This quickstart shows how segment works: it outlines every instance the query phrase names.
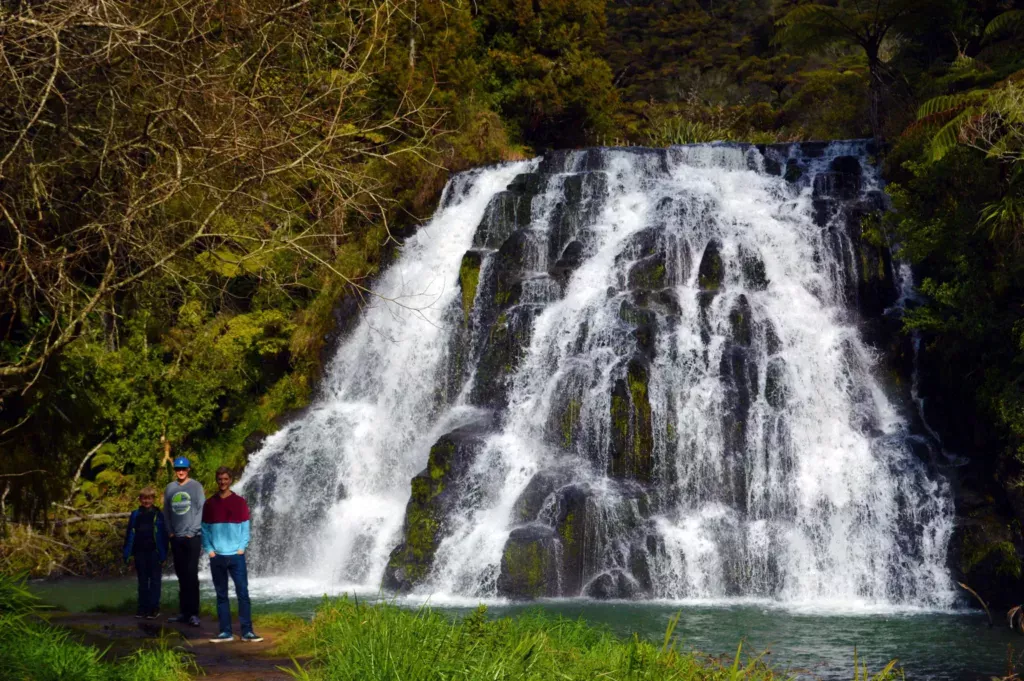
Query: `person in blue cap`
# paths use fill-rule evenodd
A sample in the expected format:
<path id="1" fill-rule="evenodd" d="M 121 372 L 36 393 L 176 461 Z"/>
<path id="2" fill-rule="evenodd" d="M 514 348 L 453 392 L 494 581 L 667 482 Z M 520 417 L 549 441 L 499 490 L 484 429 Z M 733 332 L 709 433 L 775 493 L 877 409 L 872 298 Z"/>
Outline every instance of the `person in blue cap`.
<path id="1" fill-rule="evenodd" d="M 200 604 L 198 570 L 199 560 L 202 550 L 201 526 L 205 494 L 202 485 L 197 481 L 190 478 L 190 461 L 185 457 L 177 457 L 173 462 L 175 478 L 165 489 L 163 510 L 170 543 L 175 573 L 179 582 L 179 615 L 170 618 L 169 622 L 182 622 L 196 627 L 200 626 L 199 611 Z"/>

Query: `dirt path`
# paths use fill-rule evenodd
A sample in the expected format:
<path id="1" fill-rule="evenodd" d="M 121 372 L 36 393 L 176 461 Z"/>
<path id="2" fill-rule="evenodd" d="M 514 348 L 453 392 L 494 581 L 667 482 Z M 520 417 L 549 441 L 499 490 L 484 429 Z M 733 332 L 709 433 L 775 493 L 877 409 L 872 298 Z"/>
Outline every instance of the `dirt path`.
<path id="1" fill-rule="evenodd" d="M 257 631 L 265 640 L 259 643 L 245 643 L 238 641 L 212 644 L 207 640 L 217 634 L 216 621 L 205 617 L 200 628 L 166 623 L 166 616 L 156 620 L 137 620 L 133 616 L 84 613 L 53 613 L 48 618 L 52 624 L 69 628 L 87 642 L 110 650 L 109 654 L 115 656 L 127 655 L 155 640 L 163 637 L 169 646 L 179 647 L 192 656 L 205 675 L 204 679 L 219 681 L 291 681 L 292 677 L 278 667 L 294 668 L 294 664 L 287 658 L 275 657 L 272 651 L 277 632 L 261 629 Z"/>

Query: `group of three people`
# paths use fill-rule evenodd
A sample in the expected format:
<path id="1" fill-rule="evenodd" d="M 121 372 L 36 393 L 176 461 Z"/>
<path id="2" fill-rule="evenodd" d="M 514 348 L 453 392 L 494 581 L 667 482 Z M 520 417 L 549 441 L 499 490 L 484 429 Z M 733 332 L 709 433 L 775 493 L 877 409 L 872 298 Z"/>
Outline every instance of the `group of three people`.
<path id="1" fill-rule="evenodd" d="M 215 589 L 220 633 L 210 641 L 221 642 L 234 640 L 228 592 L 228 578 L 234 583 L 238 603 L 241 640 L 255 642 L 263 640 L 253 631 L 245 555 L 249 540 L 250 515 L 245 499 L 231 490 L 233 476 L 229 469 L 222 467 L 216 471 L 217 492 L 206 500 L 202 484 L 190 477 L 191 465 L 187 458 L 179 456 L 173 463 L 176 477 L 165 487 L 163 511 L 155 506 L 156 491 L 149 486 L 139 493 L 140 507 L 131 514 L 126 531 L 124 555 L 125 562 L 134 557 L 138 581 L 138 608 L 136 617 L 154 619 L 159 616 L 162 569 L 169 547 L 179 585 L 179 614 L 168 621 L 200 627 L 199 559 L 202 553 L 208 554 Z"/>

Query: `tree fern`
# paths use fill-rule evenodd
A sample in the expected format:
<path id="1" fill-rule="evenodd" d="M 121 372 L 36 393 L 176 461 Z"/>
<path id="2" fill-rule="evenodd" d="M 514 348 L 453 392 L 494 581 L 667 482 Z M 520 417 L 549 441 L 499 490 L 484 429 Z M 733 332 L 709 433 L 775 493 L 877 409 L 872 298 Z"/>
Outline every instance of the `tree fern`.
<path id="1" fill-rule="evenodd" d="M 1011 10 L 999 15 L 990 22 L 986 27 L 984 33 L 984 39 L 989 39 L 1010 33 L 1024 32 L 1024 10 Z"/>

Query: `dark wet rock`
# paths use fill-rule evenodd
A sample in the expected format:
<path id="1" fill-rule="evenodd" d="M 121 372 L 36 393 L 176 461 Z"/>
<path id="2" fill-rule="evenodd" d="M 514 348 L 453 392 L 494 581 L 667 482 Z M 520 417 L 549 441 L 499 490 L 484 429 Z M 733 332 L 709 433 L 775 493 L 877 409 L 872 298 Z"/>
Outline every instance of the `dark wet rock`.
<path id="1" fill-rule="evenodd" d="M 629 237 L 616 260 L 629 259 L 634 260 L 657 255 L 662 248 L 660 242 L 664 227 L 649 227 L 640 230 Z"/>
<path id="2" fill-rule="evenodd" d="M 620 306 L 619 313 L 620 318 L 632 328 L 631 334 L 636 340 L 638 348 L 646 358 L 651 358 L 654 354 L 657 331 L 657 316 L 654 311 L 640 307 L 628 300 L 623 300 Z"/>
<path id="3" fill-rule="evenodd" d="M 639 358 L 633 358 L 626 367 L 625 377 L 614 382 L 611 398 L 611 431 L 608 474 L 617 478 L 651 482 L 653 475 L 653 441 L 651 408 L 648 394 L 649 376 L 647 365 Z"/>
<path id="4" fill-rule="evenodd" d="M 497 248 L 514 232 L 525 227 L 529 224 L 531 212 L 531 200 L 529 196 L 509 191 L 502 191 L 493 197 L 475 234 L 473 243 L 474 247 Z"/>
<path id="5" fill-rule="evenodd" d="M 733 342 L 740 346 L 749 347 L 752 339 L 752 311 L 746 296 L 741 294 L 737 299 L 730 313 L 729 318 Z"/>
<path id="6" fill-rule="evenodd" d="M 540 193 L 545 187 L 547 181 L 547 177 L 539 173 L 525 173 L 516 176 L 508 186 L 507 190 L 515 194 L 532 196 Z"/>
<path id="7" fill-rule="evenodd" d="M 629 566 L 629 570 L 636 582 L 636 586 L 644 592 L 650 593 L 653 587 L 648 558 L 648 551 L 643 547 L 634 546 L 630 553 Z M 653 535 L 648 535 L 647 540 L 657 541 Z"/>
<path id="8" fill-rule="evenodd" d="M 764 320 L 765 340 L 765 344 L 767 352 L 770 355 L 776 354 L 781 350 L 782 344 L 774 325 L 770 320 Z"/>
<path id="9" fill-rule="evenodd" d="M 765 264 L 759 253 L 741 247 L 739 254 L 744 282 L 747 289 L 754 291 L 761 291 L 766 289 L 769 283 L 766 273 Z"/>
<path id="10" fill-rule="evenodd" d="M 724 389 L 724 411 L 722 424 L 724 465 L 723 499 L 738 509 L 745 510 L 747 499 L 746 460 L 746 442 L 750 405 L 759 393 L 758 368 L 748 348 L 730 342 L 725 345 L 719 368 Z"/>
<path id="11" fill-rule="evenodd" d="M 816 225 L 820 227 L 827 227 L 829 223 L 838 211 L 838 205 L 836 201 L 825 199 L 816 198 L 812 200 L 812 207 L 813 219 Z"/>
<path id="12" fill-rule="evenodd" d="M 556 503 L 555 532 L 559 539 L 562 551 L 561 596 L 575 596 L 579 595 L 585 580 L 585 576 L 595 570 L 597 557 L 596 552 L 598 548 L 593 516 L 597 511 L 589 496 L 589 492 L 579 485 L 571 485 L 558 490 Z"/>
<path id="13" fill-rule="evenodd" d="M 656 291 L 641 290 L 634 292 L 633 301 L 637 307 L 645 309 L 670 318 L 678 318 L 681 314 L 681 308 L 676 291 L 670 287 Z"/>
<path id="14" fill-rule="evenodd" d="M 584 595 L 599 600 L 635 598 L 641 592 L 637 585 L 627 574 L 620 570 L 614 570 L 599 575 L 590 581 L 584 589 Z"/>
<path id="15" fill-rule="evenodd" d="M 562 198 L 556 205 L 551 218 L 547 248 L 549 266 L 553 266 L 568 244 L 573 240 L 580 241 L 586 246 L 593 239 L 589 229 L 598 215 L 607 192 L 607 176 L 603 173 L 582 173 L 569 176 L 563 180 L 562 191 Z"/>
<path id="16" fill-rule="evenodd" d="M 721 244 L 716 240 L 711 240 L 706 247 L 698 269 L 698 284 L 701 291 L 714 292 L 720 289 L 724 281 L 724 266 L 721 254 Z"/>
<path id="17" fill-rule="evenodd" d="M 497 584 L 498 593 L 503 597 L 520 600 L 529 600 L 544 597 L 559 596 L 558 563 L 557 559 L 559 547 L 553 531 L 548 525 L 532 524 L 512 530 L 503 552 Z"/>
<path id="18" fill-rule="evenodd" d="M 777 409 L 785 406 L 788 395 L 788 386 L 786 380 L 786 368 L 785 361 L 779 357 L 775 357 L 768 361 L 766 369 L 765 397 L 769 405 Z"/>
<path id="19" fill-rule="evenodd" d="M 500 314 L 491 327 L 477 367 L 473 388 L 470 395 L 470 403 L 495 409 L 503 408 L 506 404 L 510 387 L 509 382 L 529 346 L 533 328 L 533 322 L 542 309 L 540 305 L 519 305 Z"/>
<path id="20" fill-rule="evenodd" d="M 534 247 L 530 234 L 525 229 L 511 233 L 501 246 L 494 258 L 492 268 L 494 272 L 495 280 L 494 303 L 501 309 L 515 303 L 511 296 L 513 288 L 521 281 Z"/>
<path id="21" fill-rule="evenodd" d="M 557 259 L 554 264 L 549 270 L 550 275 L 564 286 L 574 271 L 582 264 L 585 253 L 585 248 L 582 242 L 574 240 L 568 243 Z"/>
<path id="22" fill-rule="evenodd" d="M 804 170 L 801 163 L 795 159 L 788 159 L 786 163 L 784 177 L 785 180 L 790 183 L 795 183 L 804 175 Z"/>
<path id="23" fill-rule="evenodd" d="M 529 523 L 537 520 L 540 513 L 551 496 L 561 487 L 569 483 L 572 478 L 572 473 L 568 471 L 559 469 L 549 469 L 537 472 L 530 481 L 513 506 L 513 522 L 522 523 Z"/>
<path id="24" fill-rule="evenodd" d="M 850 156 L 841 156 L 834 159 L 830 164 L 829 171 L 817 174 L 814 179 L 813 192 L 814 198 L 825 197 L 843 200 L 848 200 L 857 198 L 861 192 L 862 182 L 861 166 L 857 158 Z"/>
<path id="25" fill-rule="evenodd" d="M 382 587 L 391 591 L 407 592 L 424 580 L 431 570 L 437 548 L 443 536 L 443 530 L 447 515 L 457 502 L 459 493 L 457 486 L 482 448 L 486 431 L 478 424 L 457 429 L 441 437 L 431 448 L 426 468 L 412 479 L 410 500 L 407 505 L 403 529 L 403 542 L 392 551 L 384 573 Z"/>

